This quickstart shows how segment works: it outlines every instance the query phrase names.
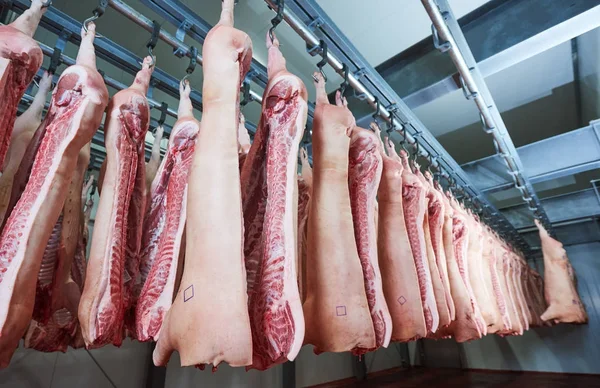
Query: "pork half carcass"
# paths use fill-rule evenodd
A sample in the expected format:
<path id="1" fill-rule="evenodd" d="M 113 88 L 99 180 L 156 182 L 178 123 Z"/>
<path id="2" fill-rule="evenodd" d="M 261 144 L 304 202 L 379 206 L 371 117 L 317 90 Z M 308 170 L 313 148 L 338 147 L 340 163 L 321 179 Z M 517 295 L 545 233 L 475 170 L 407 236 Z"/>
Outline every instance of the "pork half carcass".
<path id="1" fill-rule="evenodd" d="M 171 132 L 166 154 L 151 187 L 149 200 L 150 204 L 144 222 L 144 228 L 140 258 L 140 273 L 143 286 L 137 303 L 135 316 L 137 339 L 141 341 L 157 340 L 164 317 L 172 303 L 175 291 L 177 273 L 180 265 L 179 261 L 186 218 L 188 182 L 188 176 L 200 127 L 200 123 L 194 118 L 192 105 L 189 95 L 191 91 L 187 81 L 180 86 L 180 102 L 178 112 L 178 119 Z"/>
<path id="2" fill-rule="evenodd" d="M 301 348 L 304 337 L 304 320 L 297 282 L 297 164 L 299 143 L 303 136 L 307 118 L 307 91 L 301 80 L 287 71 L 284 59 L 279 49 L 279 42 L 275 36 L 271 39 L 267 33 L 268 61 L 268 83 L 263 96 L 262 114 L 257 131 L 241 172 L 242 197 L 245 228 L 244 245 L 248 286 L 249 312 L 252 331 L 253 353 L 252 369 L 264 370 L 275 365 L 295 358 Z"/>
<path id="3" fill-rule="evenodd" d="M 535 220 L 539 233 L 542 245 L 542 250 L 544 262 L 544 295 L 548 307 L 541 317 L 542 321 L 550 321 L 568 323 L 587 323 L 588 317 L 577 291 L 576 282 L 573 269 L 562 244 L 558 241 L 551 237 L 539 221 Z"/>
<path id="4" fill-rule="evenodd" d="M 500 306 L 505 304 L 504 297 L 500 293 L 497 277 L 495 273 L 495 261 L 496 243 L 489 228 L 485 227 L 483 233 L 483 245 L 482 260 L 479 266 L 482 278 L 486 287 L 481 304 L 484 305 L 488 315 L 486 320 L 488 334 L 495 333 L 501 330 L 505 327 Z M 486 318 L 484 314 L 484 321 Z"/>
<path id="5" fill-rule="evenodd" d="M 435 255 L 435 260 L 443 288 L 449 315 L 449 321 L 455 320 L 455 308 L 451 293 L 448 274 L 447 261 L 443 241 L 443 228 L 445 220 L 445 214 L 444 195 L 442 191 L 437 188 L 429 171 L 426 171 L 424 175 L 429 185 L 431 195 L 428 210 L 428 221 L 432 247 Z M 440 318 L 440 326 L 442 323 L 441 316 Z"/>
<path id="6" fill-rule="evenodd" d="M 223 0 L 220 22 L 208 33 L 203 46 L 203 109 L 201 127 L 189 177 L 186 234 L 186 258 L 180 288 L 172 306 L 165 318 L 153 357 L 155 365 L 165 365 L 173 351 L 178 349 L 182 366 L 214 363 L 215 367 L 223 360 L 233 366 L 246 366 L 252 364 L 252 337 L 248 313 L 248 301 L 243 250 L 243 223 L 237 139 L 239 120 L 239 89 L 252 60 L 252 46 L 249 36 L 233 27 L 233 0 Z"/>
<path id="7" fill-rule="evenodd" d="M 105 121 L 106 171 L 103 183 L 103 189 L 97 211 L 84 289 L 79 308 L 79 319 L 87 347 L 97 347 L 110 343 L 120 346 L 123 336 L 123 320 L 133 298 L 132 289 L 138 270 L 136 249 L 141 243 L 141 230 L 142 214 L 139 210 L 144 209 L 145 191 L 144 139 L 149 123 L 149 109 L 146 94 L 152 71 L 152 59 L 147 57 L 131 86 L 119 92 L 113 96 L 108 107 Z"/>
<path id="8" fill-rule="evenodd" d="M 164 130 L 163 125 L 158 125 L 154 133 L 154 139 L 152 147 L 150 159 L 146 164 L 146 173 L 145 177 L 146 181 L 146 187 L 149 192 L 153 181 L 157 173 L 159 167 L 161 163 L 161 154 L 160 156 L 161 144 Z"/>
<path id="9" fill-rule="evenodd" d="M 39 88 L 30 107 L 15 120 L 11 142 L 4 163 L 2 174 L 0 177 L 0 223 L 3 223 L 9 204 L 14 179 L 22 159 L 29 144 L 36 130 L 41 123 L 43 111 L 48 93 L 50 92 L 52 84 L 52 76 L 45 72 L 39 83 Z"/>
<path id="10" fill-rule="evenodd" d="M 297 264 L 298 274 L 298 285 L 302 304 L 306 298 L 306 266 L 307 244 L 307 236 L 308 216 L 312 191 L 313 179 L 312 170 L 308 158 L 308 154 L 305 148 L 300 149 L 300 156 L 302 169 L 301 174 L 298 178 L 298 230 L 297 234 L 298 238 L 298 251 Z"/>
<path id="11" fill-rule="evenodd" d="M 319 72 L 314 74 L 317 91 L 312 133 L 313 155 L 313 188 L 308 220 L 306 271 L 307 276 L 306 297 L 303 307 L 306 325 L 306 336 L 305 343 L 315 345 L 314 352 L 343 352 L 358 349 L 370 349 L 376 347 L 375 333 L 367 299 L 361 265 L 354 233 L 348 178 L 350 136 L 355 125 L 354 117 L 344 104 L 332 105 L 328 102 L 324 79 Z"/>
<path id="12" fill-rule="evenodd" d="M 392 332 L 392 321 L 384 295 L 377 251 L 377 202 L 376 197 L 381 177 L 383 165 L 381 141 L 374 132 L 355 126 L 351 135 L 349 153 L 349 188 L 355 238 L 363 271 L 364 284 L 376 338 L 376 348 L 387 347 L 390 341 Z M 353 352 L 358 355 L 375 349 L 359 348 Z"/>
<path id="13" fill-rule="evenodd" d="M 25 91 L 42 64 L 43 54 L 39 46 L 33 37 L 39 22 L 45 10 L 41 0 L 33 0 L 31 7 L 21 15 L 11 24 L 0 26 L 0 166 L 4 166 L 4 162 L 10 143 L 18 105 Z"/>
<path id="14" fill-rule="evenodd" d="M 430 220 L 430 214 L 434 216 L 442 210 L 441 204 L 434 188 L 426 179 L 420 170 L 419 166 L 415 163 L 415 174 L 420 180 L 426 192 L 426 210 L 423 219 L 423 233 L 425 241 L 426 255 L 430 272 L 432 284 L 434 292 L 439 319 L 438 329 L 441 327 L 447 327 L 451 321 L 449 307 L 447 301 L 446 290 L 444 286 L 443 279 L 436 260 L 436 254 L 432 242 L 432 238 Z M 434 221 L 438 221 L 441 219 L 438 215 Z M 430 336 L 434 337 L 434 332 L 430 332 Z M 434 225 L 434 228 L 439 226 Z"/>
<path id="15" fill-rule="evenodd" d="M 381 271 L 384 292 L 392 320 L 392 331 L 391 340 L 405 342 L 425 337 L 427 333 L 419 288 L 419 282 L 405 224 L 402 194 L 402 180 L 403 166 L 400 157 L 397 153 L 392 142 L 386 136 L 385 143 L 387 155 L 382 151 L 383 168 L 381 181 L 377 192 L 379 208 L 378 229 L 378 254 Z"/>
<path id="16" fill-rule="evenodd" d="M 35 286 L 44 249 L 64 203 L 73 172 L 76 168 L 79 152 L 84 145 L 90 141 L 99 126 L 108 98 L 108 93 L 101 76 L 96 70 L 93 43 L 95 27 L 90 23 L 87 33 L 82 30 L 82 40 L 76 63 L 63 72 L 54 91 L 48 114 L 42 124 L 46 130 L 33 165 L 30 178 L 21 197 L 7 222 L 0 238 L 0 292 L 2 302 L 0 306 L 0 320 L 1 364 L 6 367 L 19 340 L 25 332 L 33 311 Z"/>
<path id="17" fill-rule="evenodd" d="M 408 153 L 401 151 L 401 157 L 403 164 L 402 182 L 403 188 L 402 192 L 405 223 L 414 260 L 418 276 L 420 293 L 426 325 L 428 333 L 435 333 L 439 326 L 439 317 L 431 274 L 428 259 L 427 246 L 424 231 L 425 214 L 428 210 L 426 197 L 427 189 L 417 175 L 412 172 L 408 159 Z"/>

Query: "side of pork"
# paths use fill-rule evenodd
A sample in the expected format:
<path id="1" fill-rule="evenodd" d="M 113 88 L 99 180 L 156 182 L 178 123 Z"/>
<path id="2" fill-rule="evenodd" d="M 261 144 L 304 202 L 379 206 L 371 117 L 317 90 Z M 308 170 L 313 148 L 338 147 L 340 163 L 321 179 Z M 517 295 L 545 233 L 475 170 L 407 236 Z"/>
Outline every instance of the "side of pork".
<path id="1" fill-rule="evenodd" d="M 300 154 L 302 169 L 301 174 L 298 178 L 298 229 L 297 233 L 298 239 L 298 256 L 297 260 L 298 280 L 298 285 L 302 303 L 306 298 L 306 266 L 307 244 L 307 235 L 308 217 L 313 184 L 312 169 L 309 162 L 306 149 L 302 147 Z"/>
<path id="2" fill-rule="evenodd" d="M 158 339 L 164 316 L 170 308 L 175 293 L 176 279 L 180 265 L 179 261 L 183 246 L 183 234 L 186 220 L 188 177 L 200 124 L 193 116 L 192 105 L 189 98 L 190 90 L 189 83 L 180 86 L 180 104 L 178 112 L 178 119 L 170 135 L 167 151 L 150 190 L 150 205 L 144 221 L 140 270 L 143 285 L 136 307 L 136 338 L 141 341 L 154 340 Z"/>
<path id="3" fill-rule="evenodd" d="M 45 11 L 41 0 L 34 0 L 30 8 L 17 18 L 13 23 L 0 26 L 0 166 L 4 166 L 5 157 L 8 151 L 19 102 L 42 63 L 43 57 L 42 51 L 33 37 L 40 19 Z"/>
<path id="4" fill-rule="evenodd" d="M 95 56 L 93 45 L 95 27 L 90 23 L 87 33 L 82 32 L 82 40 L 76 64 L 63 72 L 55 89 L 45 124 L 46 130 L 33 165 L 30 178 L 21 197 L 17 203 L 2 232 L 0 239 L 0 260 L 2 269 L 0 280 L 0 294 L 4 295 L 0 309 L 1 364 L 6 367 L 17 344 L 27 327 L 33 310 L 35 285 L 44 249 L 62 209 L 80 149 L 90 141 L 98 127 L 108 98 L 108 93 L 101 76 L 95 69 Z"/>
<path id="5" fill-rule="evenodd" d="M 146 175 L 145 173 L 146 185 L 147 191 L 149 192 L 153 181 L 156 175 L 158 170 L 161 163 L 161 157 L 160 153 L 161 147 L 161 143 L 163 136 L 164 129 L 162 125 L 159 125 L 156 129 L 154 133 L 154 139 L 151 151 L 151 155 L 149 160 L 146 164 Z"/>
<path id="6" fill-rule="evenodd" d="M 133 298 L 132 289 L 137 269 L 132 269 L 138 259 L 132 257 L 132 246 L 141 244 L 141 235 L 139 242 L 131 240 L 136 239 L 142 215 L 132 224 L 133 215 L 138 213 L 131 208 L 145 207 L 140 196 L 136 196 L 136 187 L 143 186 L 140 190 L 145 191 L 145 180 L 138 181 L 139 174 L 143 173 L 145 168 L 143 159 L 140 170 L 139 155 L 140 143 L 142 148 L 149 123 L 149 110 L 146 93 L 152 71 L 151 58 L 147 57 L 144 61 L 143 68 L 138 72 L 132 85 L 113 96 L 108 107 L 105 121 L 106 171 L 103 182 L 103 189 L 97 211 L 91 248 L 84 289 L 79 308 L 79 319 L 87 346 L 95 347 L 110 343 L 120 346 L 123 336 L 123 323 L 125 315 Z"/>
<path id="7" fill-rule="evenodd" d="M 188 183 L 188 215 L 186 229 L 186 245 L 185 264 L 179 291 L 164 321 L 153 357 L 155 365 L 165 365 L 174 350 L 178 350 L 182 366 L 210 364 L 216 366 L 223 361 L 233 366 L 246 366 L 252 364 L 252 337 L 249 320 L 246 275 L 243 252 L 243 223 L 237 138 L 239 126 L 239 89 L 252 60 L 251 41 L 247 35 L 233 27 L 233 0 L 223 0 L 220 22 L 208 33 L 203 46 L 203 114 Z"/>
<path id="8" fill-rule="evenodd" d="M 390 341 L 392 332 L 392 321 L 384 295 L 377 251 L 377 202 L 376 197 L 383 169 L 381 142 L 373 132 L 355 126 L 351 135 L 349 153 L 349 188 L 354 228 L 354 234 L 363 271 L 363 275 L 366 293 L 376 338 L 376 347 L 387 347 Z M 373 349 L 357 349 L 355 353 L 365 352 Z"/>

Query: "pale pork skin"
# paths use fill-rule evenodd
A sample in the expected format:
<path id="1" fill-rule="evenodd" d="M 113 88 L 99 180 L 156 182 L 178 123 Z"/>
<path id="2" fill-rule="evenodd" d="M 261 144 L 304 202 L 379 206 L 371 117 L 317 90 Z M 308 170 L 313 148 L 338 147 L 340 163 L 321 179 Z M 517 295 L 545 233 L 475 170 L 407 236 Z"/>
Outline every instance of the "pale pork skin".
<path id="1" fill-rule="evenodd" d="M 402 178 L 402 194 L 406 228 L 416 267 L 425 320 L 428 333 L 435 333 L 438 329 L 440 320 L 429 263 L 424 227 L 425 223 L 425 213 L 428 211 L 427 206 L 427 189 L 419 177 L 411 171 L 408 159 L 408 153 L 401 151 L 401 157 L 404 168 Z"/>
<path id="2" fill-rule="evenodd" d="M 182 366 L 227 362 L 232 366 L 246 366 L 252 364 L 252 339 L 248 311 L 248 302 L 243 251 L 243 225 L 237 139 L 239 120 L 239 88 L 252 60 L 251 42 L 247 34 L 233 28 L 233 0 L 225 0 L 222 4 L 221 20 L 207 35 L 203 48 L 204 63 L 203 113 L 200 131 L 189 177 L 188 198 L 188 219 L 186 229 L 186 260 L 178 294 L 164 321 L 153 357 L 155 365 L 165 365 L 174 349 L 179 352 Z"/>
<path id="3" fill-rule="evenodd" d="M 351 134 L 349 154 L 349 189 L 354 228 L 354 234 L 363 271 L 364 284 L 376 338 L 376 348 L 387 347 L 391 339 L 392 327 L 392 321 L 384 295 L 377 251 L 377 202 L 376 197 L 383 169 L 381 142 L 379 138 L 371 131 L 355 126 Z M 355 354 L 365 353 L 375 349 L 361 348 L 354 350 Z"/>
<path id="4" fill-rule="evenodd" d="M 435 194 L 435 190 L 426 179 L 420 170 L 420 167 L 415 163 L 416 175 L 423 185 L 426 195 L 426 210 L 423 219 L 423 234 L 425 239 L 426 253 L 432 283 L 435 297 L 437 310 L 439 315 L 439 322 L 438 329 L 448 326 L 451 322 L 450 311 L 447 301 L 446 292 L 443 282 L 441 273 L 439 269 L 432 241 L 431 227 L 430 222 L 430 214 L 433 216 L 441 210 L 439 200 Z M 430 335 L 433 336 L 435 332 L 431 332 Z"/>
<path id="5" fill-rule="evenodd" d="M 561 243 L 550 236 L 539 221 L 535 220 L 539 233 L 542 245 L 542 250 L 544 262 L 544 278 L 545 282 L 544 289 L 544 294 L 546 302 L 548 306 L 546 311 L 541 316 L 542 321 L 548 321 L 568 323 L 587 323 L 588 317 L 577 291 L 575 280 L 574 272 L 566 253 Z"/>
<path id="6" fill-rule="evenodd" d="M 86 344 L 89 348 L 97 347 L 110 343 L 120 346 L 123 336 L 123 321 L 134 314 L 127 314 L 133 299 L 133 288 L 138 270 L 137 265 L 138 261 L 134 246 L 141 245 L 141 230 L 142 214 L 137 215 L 140 209 L 145 209 L 144 201 L 146 196 L 139 193 L 145 191 L 145 172 L 144 159 L 139 157 L 141 151 L 143 156 L 144 140 L 149 123 L 149 109 L 146 94 L 152 70 L 150 57 L 145 57 L 142 70 L 138 72 L 132 85 L 113 96 L 108 107 L 105 121 L 106 171 L 103 181 L 103 189 L 97 212 L 84 290 L 79 307 L 79 319 Z"/>
<path id="7" fill-rule="evenodd" d="M 341 99 L 337 98 L 338 106 L 329 104 L 323 78 L 319 72 L 313 75 L 317 91 L 312 133 L 313 149 L 313 188 L 308 220 L 306 271 L 306 299 L 303 305 L 306 328 L 305 344 L 313 344 L 315 353 L 328 352 L 342 352 L 360 349 L 371 349 L 376 347 L 376 339 L 366 294 L 360 259 L 354 233 L 348 179 L 350 137 L 355 124 L 354 118 Z"/>
<path id="8" fill-rule="evenodd" d="M 159 168 L 161 161 L 161 157 L 160 153 L 161 147 L 161 143 L 163 136 L 164 129 L 162 125 L 158 125 L 154 134 L 154 139 L 151 151 L 151 155 L 149 160 L 146 164 L 146 173 L 145 177 L 146 181 L 146 188 L 149 193 L 150 188 Z"/>
<path id="9" fill-rule="evenodd" d="M 427 333 L 419 288 L 419 282 L 404 220 L 404 214 L 402 196 L 402 173 L 404 168 L 391 140 L 385 137 L 385 146 L 387 153 L 381 148 L 383 168 L 381 181 L 377 193 L 379 209 L 378 226 L 378 255 L 382 278 L 383 289 L 392 320 L 391 341 L 407 342 L 425 337 Z M 374 129 L 379 133 L 379 127 L 372 125 Z"/>
<path id="10" fill-rule="evenodd" d="M 9 25 L 0 25 L 0 166 L 4 167 L 6 154 L 7 154 L 15 121 L 18 104 L 26 89 L 41 66 L 43 59 L 43 54 L 39 46 L 33 37 L 42 16 L 46 9 L 42 7 L 42 0 L 33 0 L 30 8 Z"/>
<path id="11" fill-rule="evenodd" d="M 262 370 L 295 358 L 301 348 L 304 337 L 304 321 L 297 281 L 297 171 L 298 147 L 303 136 L 307 118 L 307 91 L 301 80 L 287 71 L 284 58 L 279 49 L 279 43 L 275 35 L 273 41 L 267 33 L 268 63 L 267 69 L 269 81 L 264 92 L 261 118 L 251 147 L 245 160 L 241 173 L 242 201 L 245 227 L 244 246 L 248 286 L 249 312 L 252 331 L 253 357 L 251 368 Z"/>
<path id="12" fill-rule="evenodd" d="M 29 144 L 37 128 L 40 126 L 44 107 L 48 93 L 51 91 L 52 83 L 52 75 L 45 72 L 39 83 L 39 88 L 29 108 L 15 119 L 11 142 L 4 162 L 4 166 L 0 180 L 0 224 L 3 221 L 7 213 L 14 179 L 22 159 Z"/>
<path id="13" fill-rule="evenodd" d="M 45 121 L 46 131 L 33 165 L 30 179 L 21 197 L 7 222 L 0 238 L 0 293 L 3 297 L 0 307 L 0 365 L 6 366 L 29 323 L 33 310 L 35 286 L 44 249 L 64 203 L 81 148 L 90 141 L 99 125 L 108 100 L 108 93 L 101 76 L 96 70 L 93 43 L 95 26 L 91 23 L 86 34 L 82 30 L 82 40 L 76 64 L 63 72 L 53 93 L 52 101 Z"/>
<path id="14" fill-rule="evenodd" d="M 302 303 L 306 300 L 306 267 L 307 245 L 307 235 L 308 217 L 312 193 L 313 179 L 312 168 L 309 163 L 307 150 L 303 147 L 300 151 L 301 167 L 301 175 L 298 176 L 298 228 L 297 232 L 298 240 L 298 254 L 297 258 L 298 284 L 301 299 Z"/>
<path id="15" fill-rule="evenodd" d="M 145 217 L 140 258 L 140 270 L 142 289 L 137 303 L 135 320 L 136 338 L 140 341 L 157 340 L 164 317 L 170 307 L 176 290 L 176 278 L 180 265 L 179 260 L 184 247 L 182 243 L 186 218 L 188 182 L 188 176 L 201 123 L 194 119 L 192 104 L 189 97 L 191 89 L 187 81 L 180 86 L 180 101 L 177 120 L 170 135 L 166 154 L 151 187 L 149 199 L 150 203 Z"/>

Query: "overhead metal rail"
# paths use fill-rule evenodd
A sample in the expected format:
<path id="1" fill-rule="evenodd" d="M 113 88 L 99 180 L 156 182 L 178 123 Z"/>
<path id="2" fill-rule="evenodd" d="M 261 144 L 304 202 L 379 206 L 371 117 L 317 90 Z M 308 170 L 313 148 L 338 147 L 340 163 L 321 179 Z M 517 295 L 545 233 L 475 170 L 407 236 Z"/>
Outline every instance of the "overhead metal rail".
<path id="1" fill-rule="evenodd" d="M 151 33 L 154 29 L 154 23 L 145 16 L 121 0 L 109 0 L 109 4 L 112 8 Z M 187 56 L 191 56 L 192 50 L 190 46 L 186 45 L 183 41 L 183 36 L 180 40 L 163 29 L 160 29 L 159 34 L 159 38 L 173 48 L 179 50 Z M 262 104 L 262 96 L 251 90 L 249 92 L 252 100 Z M 196 58 L 197 62 L 201 65 L 203 60 L 199 50 Z"/>
<path id="2" fill-rule="evenodd" d="M 461 29 L 446 0 L 422 0 L 422 3 L 432 22 L 432 33 L 435 46 L 443 52 L 447 52 L 455 64 L 460 75 L 464 93 L 466 98 L 474 101 L 479 110 L 484 131 L 492 136 L 497 153 L 502 157 L 513 179 L 515 187 L 519 190 L 523 199 L 527 204 L 534 217 L 540 220 L 549 233 L 553 235 L 552 226 L 531 184 L 525 175 L 522 163 L 497 107 L 479 70 L 476 62 Z"/>
<path id="3" fill-rule="evenodd" d="M 552 137 L 517 148 L 518 153 L 529 179 L 532 184 L 539 183 L 597 169 L 600 169 L 600 120 L 595 120 L 588 126 Z M 461 165 L 463 169 L 472 179 L 483 193 L 491 193 L 514 188 L 512 178 L 500 156 L 495 155 Z M 568 157 L 557 157 L 557 155 L 568 155 Z"/>
<path id="4" fill-rule="evenodd" d="M 418 154 L 430 161 L 430 166 L 439 170 L 442 176 L 446 176 L 456 182 L 473 202 L 478 202 L 484 213 L 483 219 L 502 236 L 519 248 L 527 255 L 530 251 L 529 246 L 518 232 L 498 210 L 481 194 L 458 164 L 446 151 L 413 113 L 396 93 L 364 58 L 314 0 L 289 0 L 284 3 L 283 18 L 306 43 L 309 49 L 318 49 L 322 40 L 326 43 L 327 49 L 321 51 L 321 55 L 326 51 L 325 58 L 327 62 L 340 76 L 344 77 L 345 64 L 350 70 L 347 76 L 348 85 L 353 88 L 360 98 L 366 101 L 376 110 L 374 115 L 390 125 L 388 131 L 395 136 L 401 136 L 403 141 L 413 146 Z M 275 0 L 265 0 L 272 10 L 278 11 L 279 2 Z"/>

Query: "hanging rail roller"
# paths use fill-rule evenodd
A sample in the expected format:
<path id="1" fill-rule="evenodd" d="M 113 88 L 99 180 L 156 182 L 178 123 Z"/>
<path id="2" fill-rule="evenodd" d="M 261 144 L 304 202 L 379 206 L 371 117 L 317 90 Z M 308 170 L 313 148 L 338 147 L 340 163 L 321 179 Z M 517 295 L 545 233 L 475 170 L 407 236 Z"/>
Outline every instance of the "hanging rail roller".
<path id="1" fill-rule="evenodd" d="M 120 0 L 109 0 L 109 4 L 112 8 L 143 28 L 150 32 L 154 32 L 154 22 L 127 4 Z M 178 49 L 186 53 L 187 57 L 191 55 L 191 47 L 187 45 L 163 29 L 161 28 L 157 37 L 175 49 Z M 250 95 L 253 101 L 260 103 L 262 103 L 262 96 L 251 90 L 250 91 Z M 198 52 L 196 56 L 197 63 L 201 65 L 203 62 L 202 55 Z"/>
<path id="2" fill-rule="evenodd" d="M 457 182 L 472 199 L 481 203 L 483 211 L 488 213 L 489 218 L 483 217 L 501 236 L 523 251 L 526 255 L 531 253 L 530 246 L 510 223 L 475 187 L 462 169 L 418 119 L 403 101 L 368 63 L 315 2 L 311 0 L 286 1 L 283 14 L 285 22 L 306 42 L 308 47 L 318 47 L 321 39 L 314 32 L 314 25 L 326 32 L 324 38 L 329 39 L 328 33 L 335 36 L 336 41 L 327 42 L 330 48 L 326 55 L 327 62 L 342 78 L 346 69 L 346 65 L 331 53 L 335 51 L 350 59 L 354 64 L 361 63 L 360 71 L 347 73 L 347 83 L 373 107 L 377 109 L 376 113 L 402 136 L 404 141 L 417 149 L 417 153 L 431 162 L 430 166 L 439 170 L 442 176 L 450 177 Z M 362 77 L 369 81 L 377 91 L 380 97 L 372 93 L 358 78 Z M 278 2 L 274 0 L 264 0 L 274 11 L 278 11 Z M 380 104 L 383 97 L 392 104 L 386 107 Z M 304 22 L 299 19 L 300 15 L 309 16 L 310 20 Z M 398 120 L 397 116 L 404 117 L 403 121 Z M 417 147 L 417 139 L 421 146 Z"/>
<path id="3" fill-rule="evenodd" d="M 523 165 L 485 81 L 481 74 L 463 33 L 446 0 L 427 0 L 421 1 L 432 22 L 432 34 L 435 46 L 443 52 L 447 52 L 458 70 L 465 97 L 474 101 L 480 112 L 480 116 L 484 131 L 492 136 L 497 153 L 504 161 L 514 182 L 515 187 L 519 190 L 523 199 L 532 213 L 544 226 L 554 236 L 554 231 L 545 211 L 531 184 L 523 171 Z"/>

